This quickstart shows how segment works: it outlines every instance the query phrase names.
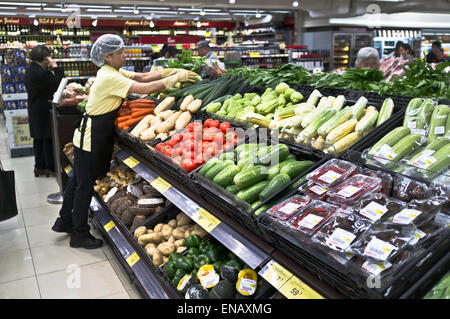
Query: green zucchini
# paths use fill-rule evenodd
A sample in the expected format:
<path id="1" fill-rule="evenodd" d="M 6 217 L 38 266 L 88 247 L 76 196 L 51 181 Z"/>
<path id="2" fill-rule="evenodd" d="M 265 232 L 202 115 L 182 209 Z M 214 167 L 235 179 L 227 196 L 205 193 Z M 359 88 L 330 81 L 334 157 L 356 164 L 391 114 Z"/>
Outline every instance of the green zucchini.
<path id="1" fill-rule="evenodd" d="M 385 99 L 380 110 L 378 118 L 376 125 L 377 126 L 381 125 L 381 124 L 387 120 L 392 116 L 394 108 L 394 103 L 392 99 L 390 98 L 386 98 L 388 99 Z"/>
<path id="2" fill-rule="evenodd" d="M 442 136 L 445 135 L 446 131 L 446 125 L 450 108 L 446 105 L 440 105 L 436 108 L 435 108 L 431 117 L 430 125 L 428 134 L 427 143 L 429 144 L 438 138 L 438 136 Z"/>
<path id="3" fill-rule="evenodd" d="M 422 129 L 420 130 L 426 129 L 426 126 L 429 125 L 433 111 L 434 110 L 436 105 L 435 104 L 433 100 L 429 99 L 428 99 L 423 102 L 423 103 L 420 109 L 417 119 L 416 125 L 416 129 Z"/>
<path id="4" fill-rule="evenodd" d="M 225 188 L 231 185 L 232 185 L 234 177 L 239 173 L 241 169 L 236 165 L 228 165 L 224 170 L 219 173 L 214 177 L 213 182 L 222 187 Z"/>
<path id="5" fill-rule="evenodd" d="M 427 171 L 426 175 L 431 176 L 431 172 L 438 172 L 446 167 L 450 166 L 450 155 L 449 157 L 450 151 L 450 144 L 448 144 L 432 155 L 437 161 L 429 166 L 427 169 Z"/>
<path id="6" fill-rule="evenodd" d="M 376 154 L 381 148 L 384 144 L 386 144 L 392 147 L 395 144 L 410 133 L 410 129 L 408 127 L 402 126 L 397 128 L 396 128 L 386 135 L 371 148 L 368 154 L 372 156 Z"/>
<path id="7" fill-rule="evenodd" d="M 407 106 L 404 117 L 403 126 L 410 128 L 416 128 L 416 122 L 419 111 L 421 106 L 422 106 L 423 102 L 421 98 L 415 98 L 411 100 L 410 101 Z"/>
<path id="8" fill-rule="evenodd" d="M 441 137 L 434 140 L 424 148 L 421 150 L 409 160 L 409 164 L 413 165 L 413 162 L 419 158 L 424 154 L 429 153 L 428 155 L 432 155 L 430 151 L 433 151 L 434 153 L 444 147 L 449 143 L 450 143 L 450 139 L 449 139 L 445 137 Z"/>
<path id="9" fill-rule="evenodd" d="M 409 154 L 415 151 L 420 145 L 421 135 L 417 134 L 409 134 L 403 138 L 392 147 L 392 151 L 396 154 L 395 155 L 391 160 L 393 162 L 397 162 L 402 159 Z M 388 165 L 391 164 L 390 162 Z"/>

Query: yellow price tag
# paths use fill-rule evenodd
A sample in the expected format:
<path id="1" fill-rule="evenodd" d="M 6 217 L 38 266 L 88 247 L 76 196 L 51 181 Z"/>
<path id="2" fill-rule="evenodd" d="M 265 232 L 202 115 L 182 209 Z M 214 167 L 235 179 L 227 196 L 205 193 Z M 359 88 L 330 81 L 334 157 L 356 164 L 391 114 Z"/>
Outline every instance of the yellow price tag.
<path id="1" fill-rule="evenodd" d="M 115 227 L 115 223 L 111 220 L 111 221 L 104 225 L 104 227 L 106 231 L 107 232 L 108 232 L 113 228 Z"/>
<path id="2" fill-rule="evenodd" d="M 217 226 L 221 223 L 221 221 L 204 209 L 200 208 L 193 216 L 192 219 L 204 229 L 209 233 Z"/>
<path id="3" fill-rule="evenodd" d="M 71 165 L 67 165 L 64 169 L 64 171 L 67 173 L 65 174 L 69 174 L 72 170 L 72 169 Z"/>
<path id="4" fill-rule="evenodd" d="M 133 168 L 140 163 L 139 161 L 132 156 L 128 157 L 128 158 L 124 160 L 124 162 L 128 167 Z"/>
<path id="5" fill-rule="evenodd" d="M 134 252 L 127 258 L 126 259 L 126 260 L 130 267 L 133 267 L 136 262 L 137 262 L 141 259 L 140 258 L 137 254 L 138 253 Z"/>
<path id="6" fill-rule="evenodd" d="M 281 288 L 279 291 L 288 299 L 325 299 L 295 276 L 291 276 L 293 277 L 287 281 Z"/>
<path id="7" fill-rule="evenodd" d="M 150 184 L 161 193 L 163 193 L 171 187 L 172 185 L 160 177 L 159 177 L 150 183 Z"/>
<path id="8" fill-rule="evenodd" d="M 262 277 L 275 287 L 276 289 L 280 289 L 292 276 L 292 273 L 291 273 L 286 269 L 277 263 L 272 260 L 263 268 Z"/>

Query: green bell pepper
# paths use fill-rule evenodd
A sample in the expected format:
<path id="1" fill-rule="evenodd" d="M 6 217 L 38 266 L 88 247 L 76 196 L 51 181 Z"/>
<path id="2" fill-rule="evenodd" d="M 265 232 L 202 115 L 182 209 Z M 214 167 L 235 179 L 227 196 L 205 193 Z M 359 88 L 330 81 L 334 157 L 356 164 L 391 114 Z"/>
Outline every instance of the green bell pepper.
<path id="1" fill-rule="evenodd" d="M 195 267 L 200 268 L 204 265 L 212 263 L 211 262 L 211 261 L 207 255 L 203 254 L 202 254 L 198 256 L 197 256 L 195 260 Z"/>
<path id="2" fill-rule="evenodd" d="M 230 260 L 228 261 L 224 264 L 233 268 L 242 269 L 243 266 L 241 262 L 237 260 Z"/>
<path id="3" fill-rule="evenodd" d="M 221 266 L 225 263 L 222 261 L 217 261 L 213 263 L 214 271 L 215 269 L 216 273 L 220 274 L 220 270 Z"/>
<path id="4" fill-rule="evenodd" d="M 196 235 L 192 235 L 187 238 L 186 237 L 185 243 L 187 248 L 189 249 L 195 247 L 199 247 L 201 240 L 200 236 Z"/>
<path id="5" fill-rule="evenodd" d="M 185 271 L 185 272 L 189 272 L 192 271 L 194 265 L 193 264 L 190 259 L 189 259 L 185 257 L 181 257 L 183 258 L 176 259 L 175 262 L 177 269 L 181 269 Z"/>
<path id="6" fill-rule="evenodd" d="M 225 260 L 226 259 L 226 255 L 228 250 L 223 246 L 217 246 L 219 247 L 210 250 L 206 252 L 206 254 L 213 263 L 217 261 Z"/>
<path id="7" fill-rule="evenodd" d="M 201 253 L 199 249 L 195 247 L 193 247 L 189 249 L 186 256 L 189 257 L 193 256 L 192 257 L 200 255 Z"/>
<path id="8" fill-rule="evenodd" d="M 183 269 L 178 269 L 175 273 L 173 279 L 172 278 L 172 283 L 176 286 L 177 286 L 180 280 L 187 274 L 186 271 L 182 270 Z"/>
<path id="9" fill-rule="evenodd" d="M 200 250 L 202 254 L 204 254 L 209 250 L 210 250 L 214 249 L 213 245 L 208 241 L 205 241 L 201 242 L 199 246 L 199 250 Z"/>
<path id="10" fill-rule="evenodd" d="M 179 253 L 175 253 L 177 252 L 170 254 L 169 257 L 169 261 L 176 261 L 174 260 L 184 257 Z"/>
<path id="11" fill-rule="evenodd" d="M 169 261 L 164 265 L 163 269 L 166 273 L 169 278 L 172 279 L 173 279 L 175 274 L 177 270 L 177 268 L 174 261 Z"/>

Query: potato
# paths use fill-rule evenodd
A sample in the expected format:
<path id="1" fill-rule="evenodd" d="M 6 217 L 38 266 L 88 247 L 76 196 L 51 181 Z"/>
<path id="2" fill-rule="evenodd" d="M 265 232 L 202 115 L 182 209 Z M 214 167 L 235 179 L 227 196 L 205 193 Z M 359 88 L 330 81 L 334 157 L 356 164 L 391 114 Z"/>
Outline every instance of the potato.
<path id="1" fill-rule="evenodd" d="M 136 230 L 134 232 L 134 236 L 136 239 L 140 237 L 142 235 L 146 234 L 147 232 L 147 230 L 145 226 L 143 226 L 136 228 Z"/>
<path id="2" fill-rule="evenodd" d="M 185 231 L 179 228 L 175 228 L 172 232 L 172 234 L 175 238 L 176 240 L 183 239 L 185 238 L 184 233 Z"/>
<path id="3" fill-rule="evenodd" d="M 151 257 L 152 257 L 155 251 L 159 251 L 155 248 L 157 247 L 150 246 L 152 247 L 148 247 L 146 250 L 147 254 Z"/>
<path id="4" fill-rule="evenodd" d="M 157 250 L 161 252 L 164 256 L 168 256 L 174 252 L 175 252 L 175 247 L 173 243 L 165 242 L 166 243 L 162 243 L 157 246 Z"/>
<path id="5" fill-rule="evenodd" d="M 158 224 L 153 228 L 155 229 L 153 229 L 155 233 L 157 233 L 161 232 L 162 229 L 165 224 L 161 223 L 159 224 Z"/>
<path id="6" fill-rule="evenodd" d="M 172 236 L 172 234 L 173 228 L 168 225 L 164 225 L 161 230 L 161 234 L 164 239 L 167 240 Z"/>
<path id="7" fill-rule="evenodd" d="M 186 225 L 185 225 L 177 227 L 179 229 L 182 231 L 183 231 L 183 233 L 187 230 L 189 230 L 191 226 L 190 224 Z"/>
<path id="8" fill-rule="evenodd" d="M 168 224 L 170 226 L 175 229 L 177 226 L 177 220 L 175 219 L 173 219 L 169 221 Z"/>
<path id="9" fill-rule="evenodd" d="M 176 249 L 179 249 L 177 248 L 181 247 L 185 246 L 185 240 L 183 239 L 178 239 L 180 240 L 176 240 L 174 243 Z"/>
<path id="10" fill-rule="evenodd" d="M 191 234 L 192 233 L 188 230 L 186 230 L 184 234 L 184 238 L 187 239 Z"/>
<path id="11" fill-rule="evenodd" d="M 195 229 L 191 231 L 191 235 L 195 235 L 195 234 L 201 237 L 201 238 L 205 237 L 208 233 L 204 230 L 203 229 L 199 230 L 200 229 Z"/>
<path id="12" fill-rule="evenodd" d="M 168 240 L 167 242 L 172 243 L 176 242 L 175 241 L 175 240 L 174 236 L 171 236 Z"/>
<path id="13" fill-rule="evenodd" d="M 155 232 L 151 229 L 148 229 L 147 232 L 147 234 L 150 234 Z"/>
<path id="14" fill-rule="evenodd" d="M 180 253 L 184 252 L 187 248 L 183 246 L 179 247 L 178 247 L 176 252 Z"/>
<path id="15" fill-rule="evenodd" d="M 191 219 L 186 215 L 184 214 L 178 219 L 177 220 L 177 226 L 179 227 L 185 225 L 189 225 L 187 224 L 191 223 Z"/>
<path id="16" fill-rule="evenodd" d="M 168 262 L 169 261 L 168 257 L 163 256 L 163 262 L 164 264 Z"/>
<path id="17" fill-rule="evenodd" d="M 152 247 L 155 248 L 157 247 L 155 243 L 149 243 L 143 248 L 146 250 Z"/>
<path id="18" fill-rule="evenodd" d="M 161 242 L 161 236 L 157 233 L 153 233 L 151 234 L 147 234 L 141 235 L 138 239 L 138 243 L 142 246 L 144 246 L 149 243 L 153 243 L 157 244 Z"/>
<path id="19" fill-rule="evenodd" d="M 160 251 L 156 249 L 153 253 L 152 258 L 153 263 L 157 266 L 159 266 L 163 264 L 163 255 Z"/>

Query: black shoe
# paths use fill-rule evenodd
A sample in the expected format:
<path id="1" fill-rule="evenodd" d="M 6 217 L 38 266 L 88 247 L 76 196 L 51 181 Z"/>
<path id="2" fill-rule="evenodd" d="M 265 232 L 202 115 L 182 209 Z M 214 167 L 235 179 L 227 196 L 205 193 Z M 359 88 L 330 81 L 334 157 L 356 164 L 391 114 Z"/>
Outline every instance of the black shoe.
<path id="1" fill-rule="evenodd" d="M 41 176 L 46 175 L 46 170 L 43 169 L 39 169 L 35 168 L 34 171 L 34 176 L 37 177 Z"/>
<path id="2" fill-rule="evenodd" d="M 54 171 L 46 170 L 45 169 L 45 173 L 46 177 L 55 177 L 56 175 L 56 173 Z"/>
<path id="3" fill-rule="evenodd" d="M 81 236 L 74 234 L 76 233 L 71 233 L 70 247 L 75 248 L 79 248 L 81 247 L 87 249 L 93 249 L 100 248 L 104 242 L 100 239 L 98 239 L 92 236 L 90 233 L 86 236 L 80 237 Z"/>
<path id="4" fill-rule="evenodd" d="M 65 232 L 66 233 L 71 234 L 73 230 L 72 227 L 72 225 L 64 224 L 61 218 L 59 216 L 52 228 L 52 230 L 56 232 L 61 233 Z"/>

